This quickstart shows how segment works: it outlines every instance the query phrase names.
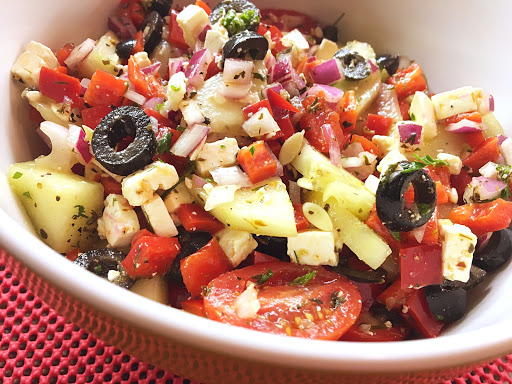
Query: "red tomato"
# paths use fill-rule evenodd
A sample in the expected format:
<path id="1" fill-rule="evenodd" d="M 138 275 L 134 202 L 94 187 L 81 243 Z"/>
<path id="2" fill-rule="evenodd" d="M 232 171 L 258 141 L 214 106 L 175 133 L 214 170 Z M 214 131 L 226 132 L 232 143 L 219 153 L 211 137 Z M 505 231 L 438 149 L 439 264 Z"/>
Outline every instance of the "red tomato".
<path id="1" fill-rule="evenodd" d="M 405 304 L 414 291 L 414 288 L 402 288 L 401 280 L 397 279 L 376 298 L 376 301 L 386 306 L 388 310 L 396 309 L 400 307 Z"/>
<path id="2" fill-rule="evenodd" d="M 296 204 L 293 204 L 295 220 L 296 225 L 298 233 L 299 232 L 304 231 L 310 227 L 310 223 L 309 222 L 304 215 L 303 211 L 303 207 L 302 204 L 294 203 Z"/>
<path id="3" fill-rule="evenodd" d="M 188 44 L 184 40 L 183 30 L 179 26 L 177 22 L 177 18 L 178 12 L 173 9 L 171 11 L 169 25 L 169 33 L 168 42 L 172 45 L 176 47 L 181 49 L 188 50 L 189 48 Z"/>
<path id="4" fill-rule="evenodd" d="M 153 117 L 158 121 L 159 127 L 162 126 L 175 129 L 177 128 L 177 124 L 171 120 L 163 116 L 157 111 L 153 109 L 147 108 L 144 111 L 148 116 Z M 178 140 L 176 138 L 174 141 Z"/>
<path id="5" fill-rule="evenodd" d="M 133 56 L 128 61 L 128 77 L 131 83 L 135 88 L 136 91 L 144 96 L 148 99 L 156 97 L 165 97 L 166 93 L 162 85 L 154 76 L 150 75 L 145 75 L 140 68 Z"/>
<path id="6" fill-rule="evenodd" d="M 202 298 L 190 298 L 181 302 L 181 306 L 184 311 L 197 315 L 197 316 L 206 317 L 205 308 L 204 303 Z"/>
<path id="7" fill-rule="evenodd" d="M 74 103 L 78 100 L 82 91 L 82 87 L 79 80 L 76 78 L 62 73 L 53 69 L 50 69 L 46 67 L 42 67 L 40 72 L 39 85 L 39 89 L 42 94 L 51 98 L 59 103 L 64 102 L 68 102 L 70 101 Z"/>
<path id="8" fill-rule="evenodd" d="M 105 105 L 94 106 L 96 107 L 87 108 L 81 111 L 84 125 L 85 125 L 94 130 L 105 116 L 112 112 L 112 107 Z"/>
<path id="9" fill-rule="evenodd" d="M 306 35 L 312 35 L 312 29 L 316 28 L 317 24 L 311 17 L 303 13 L 291 10 L 277 9 L 261 9 L 260 12 L 261 16 L 260 21 L 264 24 L 276 26 L 281 32 L 289 32 L 296 28 Z"/>
<path id="10" fill-rule="evenodd" d="M 201 7 L 209 16 L 211 12 L 211 9 L 206 3 L 201 0 L 196 0 L 195 5 Z"/>
<path id="11" fill-rule="evenodd" d="M 357 115 L 357 102 L 354 90 L 349 91 L 345 92 L 338 108 L 339 120 L 344 132 L 351 132 L 355 129 L 356 125 Z"/>
<path id="12" fill-rule="evenodd" d="M 270 36 L 273 44 L 272 53 L 273 55 L 277 55 L 279 52 L 283 51 L 286 47 L 282 44 L 281 40 L 283 36 L 283 35 L 280 30 L 276 27 L 272 25 L 268 25 L 261 23 L 260 24 L 258 30 L 258 34 L 263 35 L 268 31 L 270 32 Z"/>
<path id="13" fill-rule="evenodd" d="M 512 220 L 512 202 L 500 199 L 485 203 L 473 203 L 467 204 L 457 207 L 450 212 L 449 219 L 454 223 L 464 225 L 470 228 L 473 233 L 478 237 L 490 232 L 498 231 L 507 228 L 510 224 Z"/>
<path id="14" fill-rule="evenodd" d="M 227 273 L 210 282 L 204 300 L 208 318 L 238 326 L 270 333 L 316 339 L 336 340 L 352 326 L 361 310 L 361 299 L 357 288 L 344 277 L 320 267 L 310 267 L 289 263 L 278 262 L 255 265 Z M 248 319 L 240 318 L 235 308 L 236 299 L 246 288 L 249 281 L 257 282 L 259 275 L 267 274 L 270 269 L 273 275 L 264 284 L 255 286 L 260 307 L 255 318 Z M 304 286 L 291 284 L 294 280 L 313 272 L 317 272 Z"/>
<path id="15" fill-rule="evenodd" d="M 407 68 L 394 74 L 394 75 L 388 78 L 387 83 L 394 85 L 399 99 L 403 99 L 413 94 L 417 91 L 422 91 L 426 90 L 427 86 L 426 82 L 423 76 L 421 67 L 417 63 L 413 63 Z"/>
<path id="16" fill-rule="evenodd" d="M 133 243 L 129 253 L 121 263 L 131 278 L 149 278 L 155 273 L 159 275 L 165 274 L 169 269 L 180 250 L 180 245 L 177 238 L 169 238 L 152 236 L 141 236 Z"/>
<path id="17" fill-rule="evenodd" d="M 393 325 L 391 328 L 387 328 L 385 324 L 375 318 L 368 312 L 362 312 L 355 323 L 340 339 L 342 341 L 371 342 L 383 342 L 403 340 L 409 333 L 409 329 L 405 327 L 397 325 Z M 371 328 L 367 330 L 364 330 L 363 324 Z"/>
<path id="18" fill-rule="evenodd" d="M 299 110 L 278 93 L 271 89 L 267 89 L 267 94 L 268 100 L 272 108 L 281 109 L 297 113 L 298 113 L 302 112 Z"/>
<path id="19" fill-rule="evenodd" d="M 64 62 L 69 56 L 75 47 L 73 43 L 66 43 L 57 53 L 57 58 L 61 66 L 65 66 Z"/>
<path id="20" fill-rule="evenodd" d="M 111 177 L 102 177 L 101 176 L 100 181 L 104 188 L 104 197 L 106 198 L 108 195 L 113 194 L 122 195 L 122 190 L 121 183 L 120 183 Z"/>
<path id="21" fill-rule="evenodd" d="M 250 118 L 253 114 L 257 112 L 262 108 L 267 108 L 271 115 L 273 114 L 272 109 L 271 107 L 268 99 L 264 99 L 256 103 L 243 108 L 242 111 L 246 120 Z"/>
<path id="22" fill-rule="evenodd" d="M 402 289 L 414 287 L 419 288 L 427 285 L 442 284 L 442 247 L 437 244 L 435 245 L 422 245 L 405 248 L 400 249 L 400 268 Z"/>
<path id="23" fill-rule="evenodd" d="M 91 106 L 112 106 L 110 105 L 120 106 L 122 101 L 123 96 L 127 88 L 127 82 L 101 70 L 97 70 L 93 75 L 90 83 L 84 96 L 84 101 Z"/>
<path id="24" fill-rule="evenodd" d="M 209 213 L 205 211 L 201 205 L 197 204 L 183 204 L 178 207 L 177 214 L 179 219 L 185 229 L 190 232 L 201 231 L 207 232 L 214 234 L 224 228 L 224 225 Z"/>
<path id="25" fill-rule="evenodd" d="M 467 185 L 471 182 L 472 178 L 467 171 L 468 170 L 462 169 L 459 175 L 452 175 L 450 178 L 450 183 L 457 191 L 459 198 L 458 205 L 463 205 L 464 204 L 463 197 L 464 192 Z"/>
<path id="26" fill-rule="evenodd" d="M 80 249 L 79 248 L 75 248 L 66 253 L 65 257 L 69 260 L 71 261 L 75 261 L 77 257 L 78 257 L 80 253 Z"/>
<path id="27" fill-rule="evenodd" d="M 383 135 L 387 136 L 391 128 L 392 122 L 392 117 L 383 116 L 375 114 L 369 114 L 367 118 L 366 129 L 375 135 Z"/>
<path id="28" fill-rule="evenodd" d="M 122 0 L 117 11 L 117 16 L 122 17 L 128 17 L 134 24 L 136 28 L 140 28 L 146 16 L 146 13 L 143 6 L 141 0 Z"/>
<path id="29" fill-rule="evenodd" d="M 477 173 L 481 167 L 482 167 L 488 162 L 497 162 L 500 156 L 500 149 L 497 137 L 489 137 L 476 148 L 467 158 L 463 160 L 463 165 L 467 167 L 471 168 L 473 173 Z"/>
<path id="30" fill-rule="evenodd" d="M 408 299 L 403 309 L 400 313 L 404 319 L 408 322 L 410 326 L 416 330 L 424 336 L 429 338 L 436 337 L 439 333 L 444 325 L 444 323 L 436 319 L 434 315 L 430 311 L 423 290 L 414 290 Z"/>
<path id="31" fill-rule="evenodd" d="M 381 221 L 377 214 L 375 204 L 367 220 L 364 223 L 373 229 L 376 233 L 380 235 L 393 250 L 398 250 L 400 247 L 400 241 L 396 239 L 386 226 Z"/>
<path id="32" fill-rule="evenodd" d="M 362 136 L 354 134 L 352 134 L 351 137 L 350 142 L 351 144 L 356 142 L 360 143 L 364 151 L 372 153 L 378 156 L 379 152 L 378 148 L 373 142 Z"/>
<path id="33" fill-rule="evenodd" d="M 257 141 L 250 145 L 241 149 L 238 153 L 237 160 L 242 168 L 248 175 L 252 183 L 257 183 L 276 175 L 278 165 L 277 161 L 263 141 Z"/>
<path id="34" fill-rule="evenodd" d="M 276 258 L 272 256 L 256 251 L 255 251 L 253 255 L 254 261 L 253 259 L 253 263 L 254 265 L 272 262 L 276 262 L 280 261 Z"/>

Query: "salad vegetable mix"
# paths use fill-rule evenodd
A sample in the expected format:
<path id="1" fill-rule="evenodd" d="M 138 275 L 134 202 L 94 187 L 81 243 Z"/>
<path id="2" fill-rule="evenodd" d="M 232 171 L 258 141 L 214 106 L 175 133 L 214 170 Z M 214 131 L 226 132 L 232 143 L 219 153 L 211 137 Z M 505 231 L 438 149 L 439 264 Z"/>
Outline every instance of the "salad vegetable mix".
<path id="1" fill-rule="evenodd" d="M 96 40 L 89 38 L 77 45 L 70 43 L 55 51 L 32 40 L 10 71 L 25 88 L 21 95 L 27 102 L 38 133 L 51 149 L 48 155 L 10 166 L 9 181 L 42 240 L 80 266 L 117 285 L 197 315 L 238 326 L 282 335 L 348 341 L 388 341 L 437 336 L 444 326 L 465 316 L 467 292 L 508 261 L 512 249 L 510 176 L 512 172 L 512 138 L 507 138 L 494 115 L 494 97 L 479 88 L 468 86 L 436 94 L 430 93 L 420 65 L 400 55 L 376 55 L 369 43 L 339 40 L 337 24 L 321 27 L 306 14 L 278 9 L 260 9 L 246 0 L 225 0 L 211 8 L 201 0 L 182 8 L 172 7 L 172 0 L 122 0 L 115 14 L 108 18 L 108 32 Z"/>

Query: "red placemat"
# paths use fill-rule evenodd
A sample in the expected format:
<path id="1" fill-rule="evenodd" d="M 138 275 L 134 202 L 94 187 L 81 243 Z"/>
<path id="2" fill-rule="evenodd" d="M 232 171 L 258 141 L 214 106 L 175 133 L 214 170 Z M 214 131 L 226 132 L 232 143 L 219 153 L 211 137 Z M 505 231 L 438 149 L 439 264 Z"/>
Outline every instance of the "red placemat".
<path id="1" fill-rule="evenodd" d="M 64 319 L 38 298 L 22 284 L 12 274 L 4 265 L 0 264 L 0 332 L 2 339 L 0 346 L 0 384 L 71 383 L 195 384 L 199 383 L 178 377 L 139 360 L 95 338 Z M 502 383 L 512 383 L 512 354 L 494 361 L 462 376 L 442 384 Z"/>

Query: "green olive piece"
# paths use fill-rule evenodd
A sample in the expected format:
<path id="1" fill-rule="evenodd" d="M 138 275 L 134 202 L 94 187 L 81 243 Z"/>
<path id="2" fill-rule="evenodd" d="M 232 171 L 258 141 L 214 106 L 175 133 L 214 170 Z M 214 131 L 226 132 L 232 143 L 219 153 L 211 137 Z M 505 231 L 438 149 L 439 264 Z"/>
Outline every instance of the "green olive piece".
<path id="1" fill-rule="evenodd" d="M 95 130 L 92 138 L 91 145 L 93 153 L 97 161 L 110 172 L 119 175 L 126 176 L 139 170 L 151 163 L 157 147 L 157 141 L 151 125 L 150 119 L 141 108 L 132 106 L 123 106 L 109 113 L 100 123 Z M 126 136 L 131 136 L 133 140 L 126 149 L 116 152 L 115 146 Z"/>

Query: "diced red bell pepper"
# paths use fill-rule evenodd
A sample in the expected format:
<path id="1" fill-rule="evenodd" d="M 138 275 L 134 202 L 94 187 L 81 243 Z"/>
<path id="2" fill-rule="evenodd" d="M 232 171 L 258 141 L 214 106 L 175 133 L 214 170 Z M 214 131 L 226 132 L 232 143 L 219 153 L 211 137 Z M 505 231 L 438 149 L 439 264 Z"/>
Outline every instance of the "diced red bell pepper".
<path id="1" fill-rule="evenodd" d="M 439 236 L 438 215 L 438 211 L 437 206 L 435 210 L 429 221 L 427 222 L 424 234 L 421 243 L 429 245 L 435 245 L 439 243 Z"/>
<path id="2" fill-rule="evenodd" d="M 287 116 L 280 118 L 276 119 L 276 121 L 281 130 L 282 136 L 278 139 L 283 143 L 285 141 L 294 134 L 296 133 L 296 131 L 291 121 L 291 119 L 287 114 Z"/>
<path id="3" fill-rule="evenodd" d="M 237 160 L 244 171 L 249 177 L 252 183 L 257 183 L 276 175 L 278 166 L 277 161 L 271 154 L 271 152 L 263 141 L 257 141 L 250 145 L 241 149 L 238 153 Z"/>
<path id="4" fill-rule="evenodd" d="M 254 265 L 271 262 L 275 262 L 280 261 L 275 257 L 256 251 L 253 253 L 253 263 Z"/>
<path id="5" fill-rule="evenodd" d="M 401 285 L 402 289 L 415 287 L 418 288 L 428 285 L 441 284 L 443 279 L 442 272 L 442 247 L 438 244 L 433 245 L 421 245 L 400 249 L 400 259 Z"/>
<path id="6" fill-rule="evenodd" d="M 197 204 L 183 204 L 178 207 L 177 214 L 179 219 L 185 229 L 190 232 L 207 232 L 214 234 L 224 228 L 224 225 L 209 213 L 205 211 L 201 205 Z"/>
<path id="7" fill-rule="evenodd" d="M 159 127 L 162 126 L 175 129 L 177 128 L 177 124 L 171 120 L 163 116 L 157 111 L 153 109 L 147 108 L 143 110 L 147 115 L 154 118 L 158 121 Z"/>
<path id="8" fill-rule="evenodd" d="M 268 99 L 264 99 L 256 103 L 243 108 L 242 111 L 246 120 L 250 118 L 253 114 L 257 112 L 262 108 L 267 108 L 271 115 L 273 115 L 272 109 L 271 107 Z"/>
<path id="9" fill-rule="evenodd" d="M 42 67 L 40 72 L 39 85 L 39 89 L 42 94 L 51 98 L 59 103 L 71 101 L 74 105 L 82 93 L 82 87 L 80 81 L 76 78 L 60 72 L 56 70 L 45 67 Z"/>
<path id="10" fill-rule="evenodd" d="M 356 142 L 360 143 L 363 148 L 364 151 L 372 153 L 378 156 L 379 152 L 378 148 L 373 142 L 362 136 L 354 134 L 352 134 L 351 137 L 350 142 L 351 144 Z"/>
<path id="11" fill-rule="evenodd" d="M 405 121 L 411 120 L 411 118 L 409 114 L 411 103 L 404 99 L 403 100 L 399 100 L 399 106 L 402 117 Z"/>
<path id="12" fill-rule="evenodd" d="M 207 80 L 221 72 L 221 66 L 220 66 L 223 59 L 223 56 L 219 54 L 214 54 L 214 58 L 209 64 L 205 78 L 205 80 Z"/>
<path id="13" fill-rule="evenodd" d="M 472 151 L 473 151 L 485 141 L 485 137 L 483 133 L 484 132 L 473 132 L 471 133 L 467 133 L 463 134 L 466 142 L 470 147 Z"/>
<path id="14" fill-rule="evenodd" d="M 365 283 L 351 280 L 351 283 L 357 287 L 361 295 L 362 306 L 361 311 L 368 311 L 374 303 L 377 296 L 382 293 L 385 288 L 385 284 L 371 283 Z"/>
<path id="15" fill-rule="evenodd" d="M 135 44 L 131 52 L 132 55 L 139 53 L 144 51 L 144 42 L 143 31 L 139 31 L 134 35 L 135 43 Z"/>
<path id="16" fill-rule="evenodd" d="M 205 306 L 204 305 L 203 298 L 190 298 L 181 302 L 181 306 L 184 311 L 191 313 L 198 316 L 204 317 L 206 318 Z"/>
<path id="17" fill-rule="evenodd" d="M 121 183 L 120 183 L 111 177 L 102 177 L 101 176 L 100 181 L 104 188 L 104 197 L 106 198 L 108 195 L 113 194 L 122 195 L 122 190 Z"/>
<path id="18" fill-rule="evenodd" d="M 279 141 L 275 140 L 268 140 L 270 141 L 266 141 L 267 146 L 276 157 L 277 159 L 279 156 L 279 154 L 281 150 L 281 145 Z"/>
<path id="19" fill-rule="evenodd" d="M 260 23 L 257 33 L 263 36 L 269 30 L 272 42 L 274 45 L 271 50 L 273 55 L 277 55 L 279 52 L 283 51 L 286 47 L 282 43 L 282 39 L 283 35 L 280 30 L 276 27 L 272 25 L 268 25 Z"/>
<path id="20" fill-rule="evenodd" d="M 271 89 L 267 89 L 267 97 L 269 102 L 273 109 L 274 108 L 278 108 L 286 110 L 291 112 L 300 113 L 301 111 L 294 106 L 283 97 L 282 96 Z"/>
<path id="21" fill-rule="evenodd" d="M 294 205 L 293 203 L 294 212 L 296 227 L 298 232 L 304 231 L 310 227 L 310 223 L 306 218 L 304 215 L 303 211 L 303 207 L 301 204 L 295 203 Z"/>
<path id="22" fill-rule="evenodd" d="M 512 220 L 512 202 L 500 198 L 494 201 L 483 203 L 472 203 L 459 206 L 452 210 L 449 215 L 449 219 L 454 223 L 464 225 L 470 228 L 473 233 L 478 237 L 490 232 L 495 232 L 507 228 L 510 224 Z"/>
<path id="23" fill-rule="evenodd" d="M 497 137 L 489 137 L 474 150 L 467 158 L 463 160 L 463 165 L 472 169 L 473 173 L 477 173 L 482 166 L 489 162 L 497 162 L 500 156 L 500 150 Z"/>
<path id="24" fill-rule="evenodd" d="M 417 63 L 413 63 L 407 68 L 403 70 L 398 72 L 392 76 L 387 79 L 387 83 L 394 85 L 399 99 L 403 99 L 413 94 L 418 91 L 423 91 L 427 89 L 427 84 L 423 76 L 421 67 Z"/>
<path id="25" fill-rule="evenodd" d="M 112 111 L 112 107 L 105 105 L 101 105 L 88 108 L 81 111 L 83 123 L 88 127 L 94 130 L 98 126 L 102 119 Z"/>
<path id="26" fill-rule="evenodd" d="M 170 15 L 169 29 L 169 33 L 168 42 L 172 45 L 180 49 L 184 49 L 186 50 L 190 48 L 184 39 L 183 30 L 179 26 L 177 22 L 177 18 L 178 12 L 172 8 Z"/>
<path id="27" fill-rule="evenodd" d="M 452 175 L 450 178 L 450 183 L 457 191 L 459 198 L 458 204 L 462 205 L 464 204 L 463 197 L 464 192 L 467 185 L 472 181 L 472 177 L 469 175 L 468 171 L 463 168 L 459 174 L 460 175 Z"/>
<path id="28" fill-rule="evenodd" d="M 228 258 L 214 237 L 208 244 L 195 253 L 185 258 L 180 261 L 180 267 L 184 283 L 192 297 L 197 297 L 202 293 L 203 287 L 206 287 L 211 280 L 229 271 L 233 268 Z"/>
<path id="29" fill-rule="evenodd" d="M 61 47 L 57 53 L 57 59 L 61 66 L 65 66 L 65 60 L 68 58 L 75 47 L 73 43 L 66 43 L 62 48 Z"/>
<path id="30" fill-rule="evenodd" d="M 211 9 L 206 3 L 201 0 L 196 0 L 195 5 L 201 7 L 209 16 L 211 13 Z"/>
<path id="31" fill-rule="evenodd" d="M 365 223 L 367 225 L 383 238 L 386 243 L 394 250 L 398 250 L 400 247 L 400 243 L 391 233 L 388 228 L 384 225 L 380 219 L 377 214 L 375 204 L 370 214 Z"/>
<path id="32" fill-rule="evenodd" d="M 387 136 L 391 128 L 392 122 L 393 121 L 391 117 L 383 116 L 376 114 L 369 114 L 367 118 L 366 124 L 366 128 L 365 132 L 368 131 L 375 135 L 382 135 Z"/>
<path id="33" fill-rule="evenodd" d="M 415 290 L 414 288 L 402 288 L 402 284 L 400 279 L 397 279 L 387 288 L 381 293 L 377 296 L 376 301 L 386 306 L 387 310 L 397 309 L 404 305 Z"/>
<path id="34" fill-rule="evenodd" d="M 403 309 L 400 313 L 402 316 L 409 324 L 413 328 L 425 337 L 432 338 L 438 336 L 444 324 L 444 323 L 435 318 L 435 317 L 431 312 L 428 306 L 423 290 L 414 290 L 412 294 L 408 299 Z"/>
<path id="35" fill-rule="evenodd" d="M 78 248 L 74 248 L 66 253 L 65 257 L 69 260 L 71 261 L 75 261 L 78 257 L 80 252 L 80 249 Z"/>
<path id="36" fill-rule="evenodd" d="M 141 94 L 148 99 L 156 97 L 165 97 L 166 93 L 161 83 L 152 75 L 146 75 L 141 71 L 140 67 L 133 56 L 128 61 L 128 77 L 131 83 L 134 87 L 137 92 Z"/>
<path id="37" fill-rule="evenodd" d="M 351 90 L 344 93 L 343 97 L 338 107 L 339 121 L 342 128 L 344 132 L 351 132 L 355 129 L 356 125 L 357 117 L 357 102 L 354 91 Z"/>
<path id="38" fill-rule="evenodd" d="M 446 118 L 445 122 L 447 125 L 457 123 L 465 119 L 468 120 L 478 123 L 482 123 L 482 115 L 478 112 L 465 112 L 467 113 L 462 113 Z"/>
<path id="39" fill-rule="evenodd" d="M 126 81 L 118 78 L 102 70 L 97 70 L 93 75 L 90 83 L 84 96 L 84 101 L 91 106 L 120 106 L 125 92 L 128 85 Z"/>
<path id="40" fill-rule="evenodd" d="M 146 13 L 142 5 L 142 1 L 138 0 L 122 0 L 117 10 L 116 15 L 120 17 L 128 17 L 133 23 L 138 30 L 144 21 L 145 17 L 146 17 Z"/>
<path id="41" fill-rule="evenodd" d="M 154 274 L 163 275 L 168 271 L 180 250 L 180 245 L 177 238 L 171 238 L 152 236 L 140 236 L 132 245 L 130 251 L 125 259 L 121 263 L 131 278 L 149 278 Z"/>

